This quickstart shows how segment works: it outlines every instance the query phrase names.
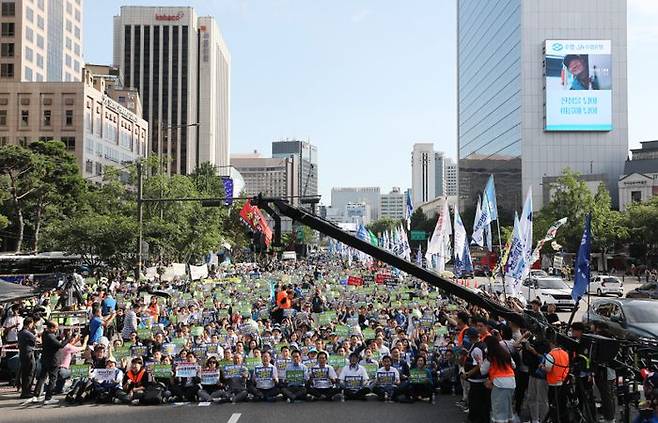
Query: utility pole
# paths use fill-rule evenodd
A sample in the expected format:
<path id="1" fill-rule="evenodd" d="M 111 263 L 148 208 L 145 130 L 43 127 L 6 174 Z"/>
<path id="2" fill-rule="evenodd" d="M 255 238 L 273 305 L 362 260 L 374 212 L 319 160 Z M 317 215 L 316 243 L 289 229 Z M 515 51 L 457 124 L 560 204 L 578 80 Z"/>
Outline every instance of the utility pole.
<path id="1" fill-rule="evenodd" d="M 143 239 L 143 175 L 142 162 L 140 158 L 136 162 L 137 176 L 138 180 L 137 193 L 138 223 L 138 270 L 137 281 L 141 277 L 143 265 L 142 249 Z"/>

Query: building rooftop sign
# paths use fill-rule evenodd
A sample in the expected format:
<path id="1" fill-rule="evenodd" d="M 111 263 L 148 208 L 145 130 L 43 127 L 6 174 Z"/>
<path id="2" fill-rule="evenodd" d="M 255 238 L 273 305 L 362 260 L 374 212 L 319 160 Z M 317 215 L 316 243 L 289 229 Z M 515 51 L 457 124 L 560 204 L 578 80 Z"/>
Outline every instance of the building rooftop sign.
<path id="1" fill-rule="evenodd" d="M 184 14 L 183 12 L 178 12 L 178 13 L 174 15 L 160 14 L 155 14 L 155 17 L 156 21 L 179 21 L 183 18 Z"/>

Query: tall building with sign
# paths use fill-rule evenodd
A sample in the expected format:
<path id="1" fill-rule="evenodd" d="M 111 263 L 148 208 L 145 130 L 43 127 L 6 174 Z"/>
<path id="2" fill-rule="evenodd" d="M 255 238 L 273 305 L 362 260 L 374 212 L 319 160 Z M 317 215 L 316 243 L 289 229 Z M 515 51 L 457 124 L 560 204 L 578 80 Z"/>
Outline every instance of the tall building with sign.
<path id="1" fill-rule="evenodd" d="M 274 141 L 272 144 L 272 158 L 283 158 L 293 156 L 297 157 L 299 164 L 298 184 L 300 188 L 300 196 L 318 196 L 318 156 L 317 147 L 307 140 L 285 139 L 286 140 Z"/>
<path id="2" fill-rule="evenodd" d="M 230 143 L 230 54 L 213 17 L 197 17 L 193 7 L 157 7 L 123 6 L 119 15 L 114 17 L 114 63 L 119 69 L 125 86 L 138 89 L 142 100 L 144 118 L 149 122 L 151 129 L 150 152 L 167 158 L 166 163 L 168 174 L 189 174 L 202 162 L 209 162 L 219 167 L 222 173 L 228 174 Z"/>
<path id="3" fill-rule="evenodd" d="M 84 63 L 82 58 L 83 40 L 83 0 L 39 0 L 35 1 L 3 0 L 0 3 L 1 8 L 0 21 L 1 30 L 0 35 L 1 46 L 0 61 L 0 82 L 18 81 L 27 82 L 39 82 L 82 81 Z"/>
<path id="4" fill-rule="evenodd" d="M 534 206 L 537 210 L 543 206 L 543 184 L 549 184 L 567 167 L 586 175 L 603 175 L 613 200 L 617 202 L 617 180 L 623 170 L 628 148 L 627 99 L 627 63 L 626 0 L 597 0 L 595 7 L 585 2 L 573 2 L 568 5 L 551 0 L 510 0 L 503 4 L 473 0 L 458 0 L 457 56 L 458 62 L 458 186 L 461 207 L 474 206 L 490 174 L 494 174 L 498 196 L 498 207 L 508 213 L 521 208 L 524 194 L 532 185 Z"/>
<path id="5" fill-rule="evenodd" d="M 456 169 L 451 160 L 445 157 L 443 152 L 435 151 L 433 143 L 416 143 L 413 147 L 411 156 L 412 172 L 412 199 L 414 206 L 428 202 L 438 197 L 449 195 L 457 195 L 450 192 L 456 188 Z"/>

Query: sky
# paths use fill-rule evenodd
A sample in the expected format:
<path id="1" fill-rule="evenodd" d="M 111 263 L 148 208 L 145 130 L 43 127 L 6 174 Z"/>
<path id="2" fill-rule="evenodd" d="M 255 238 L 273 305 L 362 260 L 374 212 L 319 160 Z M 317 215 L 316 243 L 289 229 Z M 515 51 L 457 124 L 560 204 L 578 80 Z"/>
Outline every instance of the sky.
<path id="1" fill-rule="evenodd" d="M 395 186 L 405 189 L 411 186 L 411 149 L 415 142 L 433 142 L 436 149 L 456 159 L 456 13 L 454 0 L 342 0 L 322 1 L 300 0 L 166 0 L 117 1 L 86 0 L 84 13 L 85 61 L 89 63 L 112 64 L 112 16 L 117 15 L 121 5 L 193 6 L 199 16 L 214 16 L 231 51 L 231 153 L 242 153 L 256 150 L 269 157 L 272 140 L 306 137 L 318 147 L 319 190 L 324 204 L 330 204 L 330 188 L 341 186 L 380 186 L 385 193 Z M 628 21 L 629 143 L 631 148 L 639 146 L 639 140 L 658 139 L 655 107 L 650 99 L 658 97 L 655 71 L 658 66 L 658 0 L 629 0 Z"/>

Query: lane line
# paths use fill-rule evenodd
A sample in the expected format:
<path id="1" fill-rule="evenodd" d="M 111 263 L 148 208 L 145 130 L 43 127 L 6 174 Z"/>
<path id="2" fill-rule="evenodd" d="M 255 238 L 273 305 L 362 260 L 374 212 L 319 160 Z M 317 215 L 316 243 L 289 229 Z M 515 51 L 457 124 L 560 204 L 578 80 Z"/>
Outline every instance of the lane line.
<path id="1" fill-rule="evenodd" d="M 227 423 L 237 423 L 240 417 L 241 417 L 241 413 L 233 413 L 231 417 L 229 419 Z"/>

